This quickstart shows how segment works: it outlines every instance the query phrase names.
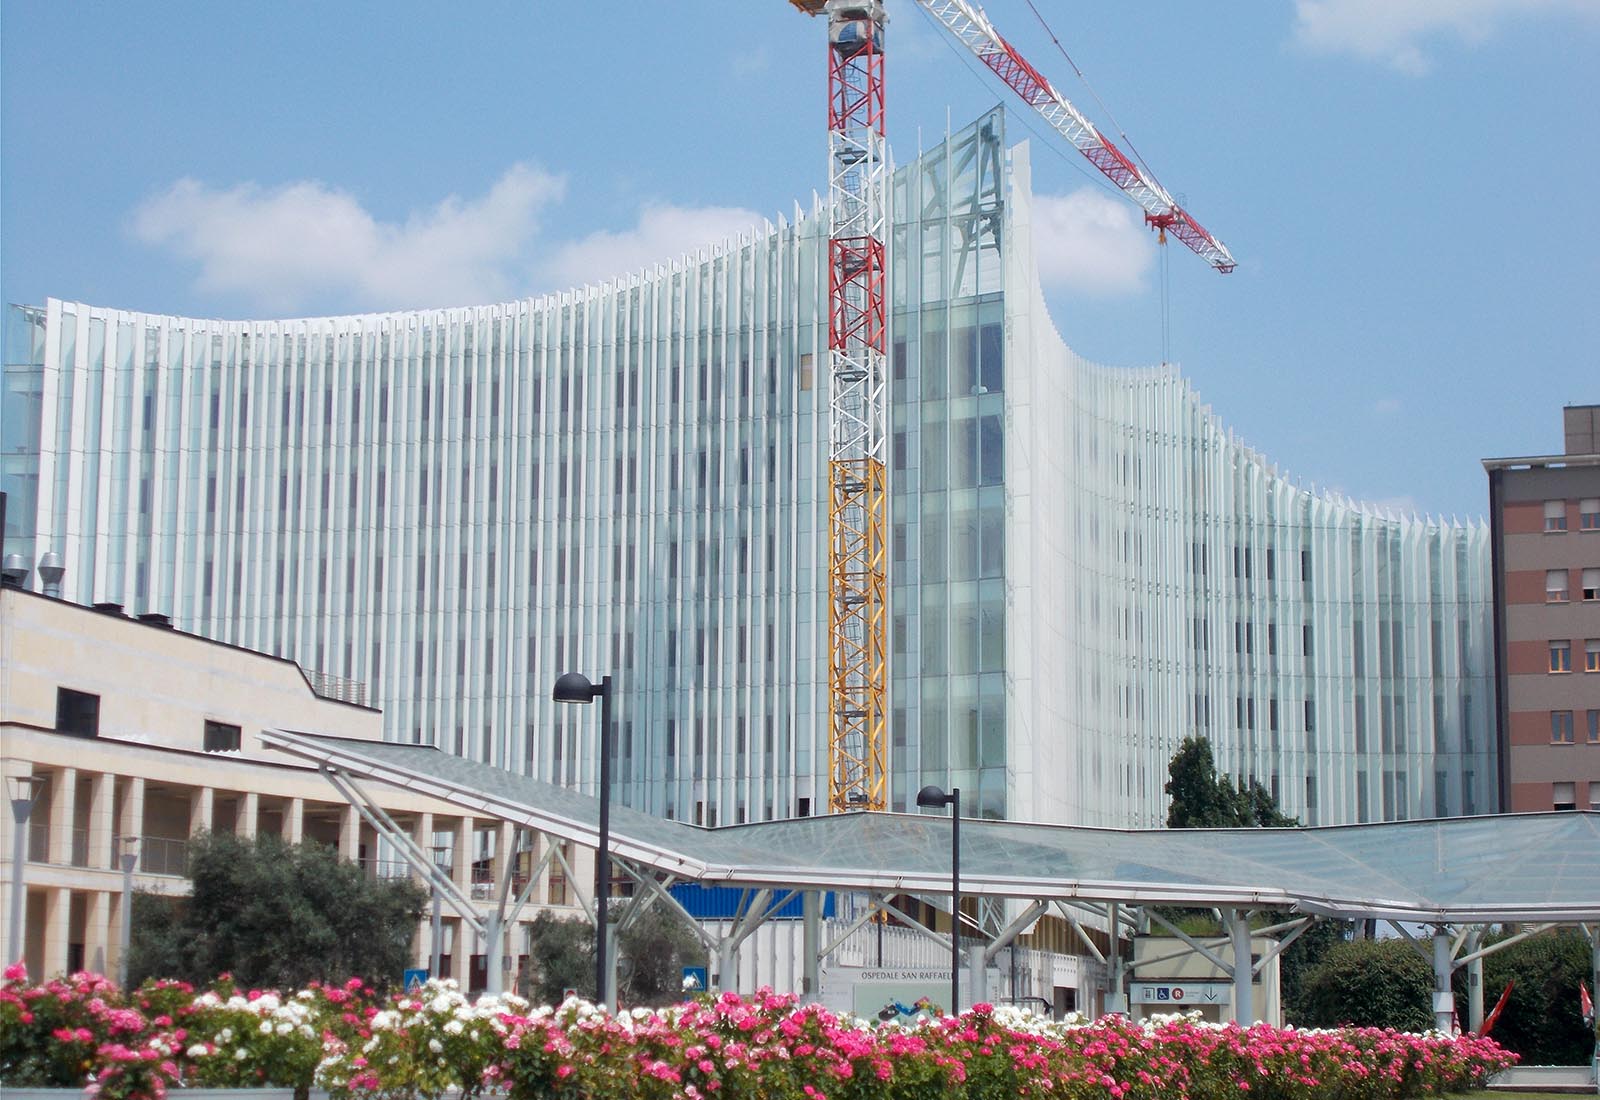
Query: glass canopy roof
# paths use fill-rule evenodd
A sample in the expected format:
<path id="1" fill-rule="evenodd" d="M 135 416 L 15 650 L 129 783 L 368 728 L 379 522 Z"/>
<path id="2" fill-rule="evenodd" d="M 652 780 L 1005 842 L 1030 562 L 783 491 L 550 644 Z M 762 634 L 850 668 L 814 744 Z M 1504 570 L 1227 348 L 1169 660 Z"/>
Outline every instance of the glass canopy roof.
<path id="1" fill-rule="evenodd" d="M 963 893 L 1035 899 L 1290 908 L 1309 913 L 1431 922 L 1600 920 L 1600 814 L 1573 811 L 1293 829 L 1117 830 L 962 819 L 961 872 Z M 867 812 L 708 828 L 667 820 L 613 805 L 610 843 L 615 856 L 677 876 L 712 884 L 938 894 L 950 889 L 950 825 L 949 817 Z M 598 841 L 597 799 L 426 747 L 264 730 L 264 744 L 354 776 L 441 798 L 471 813 L 493 816 L 591 847 Z"/>

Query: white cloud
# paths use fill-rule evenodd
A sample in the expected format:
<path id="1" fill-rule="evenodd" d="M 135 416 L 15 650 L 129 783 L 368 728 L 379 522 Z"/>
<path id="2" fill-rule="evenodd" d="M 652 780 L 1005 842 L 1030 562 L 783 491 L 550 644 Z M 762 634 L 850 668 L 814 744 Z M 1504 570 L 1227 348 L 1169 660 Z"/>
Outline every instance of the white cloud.
<path id="1" fill-rule="evenodd" d="M 1033 204 L 1033 244 L 1040 278 L 1043 284 L 1107 297 L 1141 292 L 1154 256 L 1154 241 L 1130 203 L 1088 187 L 1063 196 L 1036 195 Z"/>
<path id="2" fill-rule="evenodd" d="M 662 203 L 645 204 L 634 227 L 620 232 L 599 231 L 557 248 L 547 264 L 541 266 L 550 283 L 565 287 L 608 279 L 660 263 L 726 240 L 763 223 L 760 213 L 739 207 L 688 207 Z"/>
<path id="3" fill-rule="evenodd" d="M 1452 37 L 1469 44 L 1485 40 L 1507 21 L 1549 15 L 1600 17 L 1600 0 L 1375 0 L 1295 0 L 1294 37 L 1300 44 L 1319 52 L 1348 53 L 1385 64 L 1400 72 L 1422 76 L 1431 66 L 1423 47 L 1430 41 Z"/>
<path id="4" fill-rule="evenodd" d="M 564 195 L 563 179 L 519 163 L 507 171 L 482 198 L 466 201 L 451 195 L 429 210 L 412 213 L 403 223 L 378 221 L 351 194 L 316 181 L 300 181 L 269 189 L 250 182 L 222 190 L 187 178 L 141 204 L 133 215 L 132 230 L 138 239 L 200 264 L 197 285 L 206 292 L 242 297 L 253 307 L 287 311 L 309 306 L 321 312 L 336 304 L 341 308 L 391 309 L 487 302 L 520 290 L 516 273 L 526 268 L 524 254 L 538 228 L 539 212 Z"/>

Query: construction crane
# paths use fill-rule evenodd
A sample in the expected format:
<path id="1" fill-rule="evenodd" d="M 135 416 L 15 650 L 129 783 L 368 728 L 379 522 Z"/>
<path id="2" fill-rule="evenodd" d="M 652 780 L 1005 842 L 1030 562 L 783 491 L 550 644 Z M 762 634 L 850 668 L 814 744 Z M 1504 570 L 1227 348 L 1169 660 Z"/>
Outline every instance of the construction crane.
<path id="1" fill-rule="evenodd" d="M 800 12 L 828 19 L 829 235 L 829 449 L 828 478 L 829 812 L 885 809 L 887 794 L 887 471 L 884 456 L 888 400 L 886 362 L 887 321 L 886 293 L 889 178 L 885 129 L 884 34 L 887 21 L 883 0 L 789 0 Z M 963 0 L 915 0 L 944 28 L 1018 94 L 1110 180 L 1144 209 L 1146 222 L 1165 238 L 1169 232 L 1221 273 L 1234 270 L 1234 257 L 1151 177 L 1103 135 L 993 28 L 980 8 Z"/>
<path id="2" fill-rule="evenodd" d="M 964 0 L 915 0 L 947 31 L 999 77 L 1114 184 L 1143 208 L 1146 223 L 1160 232 L 1163 242 L 1168 231 L 1220 273 L 1232 272 L 1237 264 L 1228 249 L 1176 202 L 1171 195 L 1106 137 L 1010 44 L 991 25 L 981 8 Z"/>

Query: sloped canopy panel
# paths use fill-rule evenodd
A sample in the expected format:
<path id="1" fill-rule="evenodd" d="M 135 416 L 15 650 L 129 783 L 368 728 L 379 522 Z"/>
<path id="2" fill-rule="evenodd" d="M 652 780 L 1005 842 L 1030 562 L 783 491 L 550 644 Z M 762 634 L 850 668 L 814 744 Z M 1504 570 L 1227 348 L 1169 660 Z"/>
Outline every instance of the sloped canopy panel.
<path id="1" fill-rule="evenodd" d="M 1286 907 L 1313 914 L 1435 922 L 1600 920 L 1600 814 L 1573 811 L 1296 829 L 1114 830 L 982 820 L 962 821 L 962 891 L 993 896 L 1109 902 Z M 947 817 L 867 812 L 706 828 L 612 807 L 611 849 L 619 858 L 704 883 L 919 893 L 949 891 L 950 822 Z M 262 740 L 270 746 L 354 777 L 391 784 L 589 846 L 598 842 L 598 800 L 541 781 L 425 747 L 264 730 Z"/>

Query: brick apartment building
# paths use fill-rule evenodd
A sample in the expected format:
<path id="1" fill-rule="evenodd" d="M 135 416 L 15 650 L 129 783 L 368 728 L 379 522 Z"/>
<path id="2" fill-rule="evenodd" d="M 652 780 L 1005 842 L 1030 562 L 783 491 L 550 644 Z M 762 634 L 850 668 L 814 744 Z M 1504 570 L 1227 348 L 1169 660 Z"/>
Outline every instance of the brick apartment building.
<path id="1" fill-rule="evenodd" d="M 1501 806 L 1511 812 L 1600 807 L 1600 405 L 1575 405 L 1563 409 L 1564 445 L 1562 454 L 1484 460 L 1490 487 Z"/>

